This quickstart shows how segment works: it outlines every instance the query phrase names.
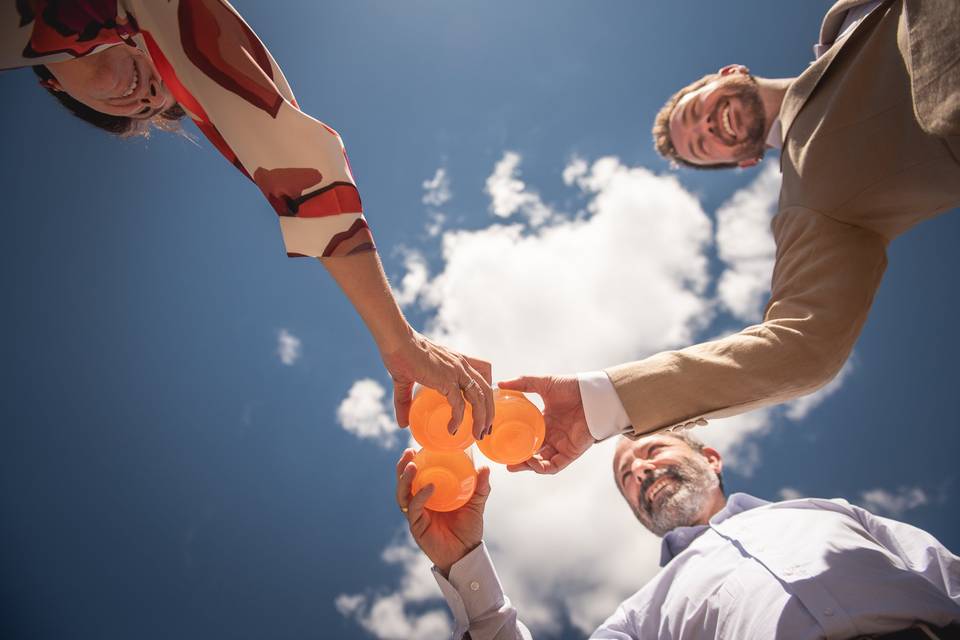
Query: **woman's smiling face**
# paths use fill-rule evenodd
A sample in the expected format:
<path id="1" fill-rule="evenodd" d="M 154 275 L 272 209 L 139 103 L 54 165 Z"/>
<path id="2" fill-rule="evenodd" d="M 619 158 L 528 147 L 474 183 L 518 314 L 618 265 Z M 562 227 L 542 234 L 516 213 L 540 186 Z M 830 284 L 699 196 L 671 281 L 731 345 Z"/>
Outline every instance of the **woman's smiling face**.
<path id="1" fill-rule="evenodd" d="M 146 120 L 176 104 L 172 95 L 162 82 L 151 60 L 141 50 L 125 45 L 116 45 L 98 53 L 75 59 L 46 65 L 55 78 L 50 84 L 51 89 L 65 92 L 88 107 L 105 114 Z"/>

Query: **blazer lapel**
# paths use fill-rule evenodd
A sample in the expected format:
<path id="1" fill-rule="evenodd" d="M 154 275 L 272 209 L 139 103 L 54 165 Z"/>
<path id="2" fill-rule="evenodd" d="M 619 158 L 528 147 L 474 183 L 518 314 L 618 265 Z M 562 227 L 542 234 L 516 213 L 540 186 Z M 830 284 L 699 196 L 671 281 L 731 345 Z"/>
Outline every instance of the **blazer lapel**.
<path id="1" fill-rule="evenodd" d="M 839 33 L 840 28 L 848 11 L 873 0 L 838 0 L 827 13 L 824 18 L 821 27 L 819 39 L 817 47 L 828 47 L 832 45 Z M 822 54 L 818 51 L 814 51 L 818 57 Z"/>
<path id="2" fill-rule="evenodd" d="M 791 84 L 784 97 L 780 112 L 782 138 L 784 142 L 795 119 L 838 53 L 850 38 L 836 47 L 832 46 L 847 11 L 871 0 L 839 0 L 826 14 L 821 29 L 821 40 L 817 47 L 823 46 L 826 51 L 815 61 Z M 864 21 L 874 19 L 876 15 L 882 13 L 881 7 L 877 7 Z M 781 162 L 785 154 L 781 153 Z"/>

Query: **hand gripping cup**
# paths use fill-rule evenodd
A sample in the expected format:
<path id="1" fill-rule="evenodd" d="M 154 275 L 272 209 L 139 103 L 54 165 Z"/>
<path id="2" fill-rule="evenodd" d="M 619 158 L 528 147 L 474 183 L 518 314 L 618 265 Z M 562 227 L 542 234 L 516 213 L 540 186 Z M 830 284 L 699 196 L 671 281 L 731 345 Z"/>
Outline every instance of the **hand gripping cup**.
<path id="1" fill-rule="evenodd" d="M 446 398 L 437 391 L 421 386 L 412 403 L 410 413 L 410 426 L 413 437 L 422 447 L 435 451 L 461 451 L 470 447 L 475 442 L 472 432 L 473 424 L 471 406 L 466 402 L 464 417 L 455 435 L 450 435 L 447 428 L 452 415 L 452 409 Z"/>
<path id="2" fill-rule="evenodd" d="M 491 434 L 478 441 L 477 445 L 484 455 L 491 460 L 503 464 L 517 464 L 530 458 L 543 444 L 545 433 L 545 422 L 540 410 L 519 391 L 497 389 L 495 393 L 495 414 L 492 426 Z"/>
<path id="3" fill-rule="evenodd" d="M 469 456 L 464 451 L 437 451 L 421 449 L 413 458 L 417 471 L 412 483 L 412 491 L 415 496 L 425 485 L 434 484 L 434 492 L 426 502 L 425 507 L 433 511 L 446 512 L 455 510 L 463 506 L 473 494 L 477 483 L 477 473 Z"/>

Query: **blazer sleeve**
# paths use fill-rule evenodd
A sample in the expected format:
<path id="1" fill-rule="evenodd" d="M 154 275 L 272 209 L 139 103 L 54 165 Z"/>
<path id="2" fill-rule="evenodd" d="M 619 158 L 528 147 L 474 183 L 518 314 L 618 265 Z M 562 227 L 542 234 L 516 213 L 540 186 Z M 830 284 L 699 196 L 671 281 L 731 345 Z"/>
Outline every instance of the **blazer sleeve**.
<path id="1" fill-rule="evenodd" d="M 845 224 L 810 209 L 792 207 L 779 212 L 772 224 L 777 250 L 770 298 L 761 324 L 749 327 L 734 335 L 681 350 L 660 353 L 646 359 L 616 366 L 606 370 L 631 420 L 636 437 L 667 428 L 691 426 L 708 418 L 729 416 L 810 393 L 832 380 L 845 362 L 864 323 L 886 266 L 886 241 L 882 236 L 860 227 Z"/>
<path id="2" fill-rule="evenodd" d="M 335 130 L 301 111 L 279 66 L 250 27 L 226 0 L 121 0 L 137 30 L 136 40 L 147 50 L 166 85 L 211 143 L 241 172 L 256 183 L 278 215 L 287 253 L 293 256 L 335 257 L 374 248 L 342 141 Z"/>

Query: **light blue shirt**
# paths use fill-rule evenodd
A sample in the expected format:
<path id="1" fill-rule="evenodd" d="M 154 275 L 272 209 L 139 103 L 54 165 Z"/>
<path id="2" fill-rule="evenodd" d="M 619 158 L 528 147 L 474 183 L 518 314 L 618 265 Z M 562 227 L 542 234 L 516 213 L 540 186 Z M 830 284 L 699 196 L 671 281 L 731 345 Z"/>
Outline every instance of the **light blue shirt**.
<path id="1" fill-rule="evenodd" d="M 918 621 L 940 626 L 960 621 L 960 561 L 929 534 L 910 525 L 876 516 L 841 499 L 802 499 L 771 503 L 743 494 L 734 494 L 707 525 L 677 528 L 662 540 L 661 572 L 625 602 L 590 637 L 607 640 L 728 638 L 742 640 L 849 638 L 904 629 Z M 454 566 L 450 574 L 456 585 L 435 574 L 457 622 L 456 639 L 469 630 L 473 640 L 510 640 L 531 638 L 502 590 L 483 545 Z"/>

